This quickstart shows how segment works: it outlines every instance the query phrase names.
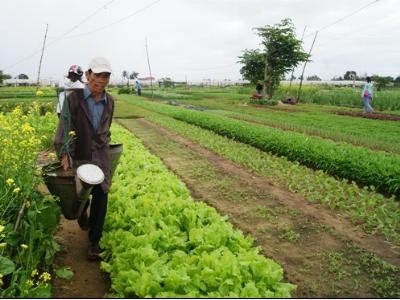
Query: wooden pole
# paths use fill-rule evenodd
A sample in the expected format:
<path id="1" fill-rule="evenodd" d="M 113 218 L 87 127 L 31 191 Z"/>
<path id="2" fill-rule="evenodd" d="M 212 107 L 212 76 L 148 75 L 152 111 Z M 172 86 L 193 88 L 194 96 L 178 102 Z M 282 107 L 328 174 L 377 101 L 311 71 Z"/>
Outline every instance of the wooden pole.
<path id="1" fill-rule="evenodd" d="M 297 94 L 297 102 L 300 102 L 301 89 L 304 75 L 305 70 L 307 63 L 307 61 L 305 61 L 302 72 L 301 77 L 299 88 Z M 311 47 L 308 54 L 309 56 L 310 57 L 314 44 L 318 34 L 318 30 L 315 34 Z"/>
<path id="2" fill-rule="evenodd" d="M 145 44 L 147 59 L 148 65 L 150 76 L 151 92 L 151 96 L 153 99 L 153 90 L 152 77 L 152 73 L 150 63 L 148 49 L 147 38 L 146 36 L 146 40 Z"/>
<path id="3" fill-rule="evenodd" d="M 288 93 L 290 93 L 290 91 L 293 79 L 293 75 L 294 73 L 295 67 L 293 67 L 292 70 L 290 78 L 290 82 L 288 90 Z M 307 25 L 305 25 L 301 38 L 301 42 L 303 42 L 304 35 L 307 27 Z"/>
<path id="4" fill-rule="evenodd" d="M 37 80 L 37 84 L 36 91 L 39 89 L 40 79 L 40 74 L 42 61 L 45 47 L 45 44 L 47 36 L 48 28 L 48 24 L 46 24 L 46 29 L 43 43 L 41 55 L 39 64 Z"/>

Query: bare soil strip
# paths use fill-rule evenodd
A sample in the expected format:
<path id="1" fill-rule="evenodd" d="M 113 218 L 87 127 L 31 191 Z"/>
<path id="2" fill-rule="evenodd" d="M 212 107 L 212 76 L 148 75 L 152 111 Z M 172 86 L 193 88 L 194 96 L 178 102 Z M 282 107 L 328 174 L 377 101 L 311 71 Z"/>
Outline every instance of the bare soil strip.
<path id="1" fill-rule="evenodd" d="M 371 119 L 383 120 L 388 121 L 400 121 L 400 115 L 387 114 L 377 113 L 370 113 L 358 112 L 338 111 L 334 111 L 332 112 L 339 115 L 343 115 L 355 117 L 359 117 Z"/>
<path id="2" fill-rule="evenodd" d="M 205 149 L 181 136 L 143 119 L 136 120 L 120 120 L 118 121 L 143 140 L 144 144 L 186 183 L 195 199 L 204 201 L 215 207 L 223 215 L 228 215 L 232 223 L 245 232 L 253 236 L 265 255 L 278 261 L 284 268 L 287 279 L 299 286 L 295 297 L 380 297 L 383 293 L 375 281 L 380 275 L 372 275 L 368 273 L 368 265 L 363 264 L 370 253 L 374 253 L 382 259 L 396 266 L 400 265 L 399 251 L 379 236 L 369 236 L 341 216 L 316 204 L 309 204 L 305 199 L 280 188 L 261 178 Z M 400 282 L 394 282 L 395 286 L 400 290 Z"/>
<path id="3" fill-rule="evenodd" d="M 87 249 L 89 244 L 87 235 L 87 231 L 82 231 L 75 220 L 67 220 L 62 216 L 59 229 L 56 236 L 57 241 L 61 244 L 61 252 L 57 253 L 55 261 L 56 267 L 69 267 L 74 272 L 74 276 L 69 280 L 54 278 L 52 282 L 53 286 L 53 298 L 103 298 L 109 290 L 110 286 L 108 275 L 100 270 L 100 262 L 88 261 L 86 257 Z"/>

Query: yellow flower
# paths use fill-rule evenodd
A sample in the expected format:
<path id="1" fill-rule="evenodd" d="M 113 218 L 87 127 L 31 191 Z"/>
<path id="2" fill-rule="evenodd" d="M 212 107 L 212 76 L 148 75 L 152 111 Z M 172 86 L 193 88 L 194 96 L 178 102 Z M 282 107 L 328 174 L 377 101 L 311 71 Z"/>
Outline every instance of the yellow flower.
<path id="1" fill-rule="evenodd" d="M 29 279 L 28 281 L 27 279 L 27 285 L 30 287 L 32 287 L 34 283 L 33 282 L 33 281 Z"/>
<path id="2" fill-rule="evenodd" d="M 75 131 L 70 131 L 69 134 L 70 138 L 71 137 L 77 136 L 76 135 Z"/>
<path id="3" fill-rule="evenodd" d="M 0 225 L 0 233 L 4 231 L 5 227 L 6 226 Z"/>
<path id="4" fill-rule="evenodd" d="M 32 133 L 30 132 L 34 131 L 33 127 L 31 127 L 29 123 L 24 123 L 26 124 L 23 124 L 21 128 L 22 128 L 22 132 L 25 133 L 25 132 L 28 133 Z"/>
<path id="5" fill-rule="evenodd" d="M 11 186 L 14 182 L 15 181 L 11 178 L 8 178 L 6 181 L 7 185 Z"/>
<path id="6" fill-rule="evenodd" d="M 31 277 L 33 277 L 38 274 L 38 273 L 37 269 L 34 269 L 31 273 Z"/>
<path id="7" fill-rule="evenodd" d="M 17 188 L 14 188 L 13 193 L 18 194 L 19 193 L 21 189 L 19 187 L 15 187 Z"/>
<path id="8" fill-rule="evenodd" d="M 52 153 L 50 153 L 47 155 L 50 160 L 55 160 L 57 158 L 56 154 L 51 152 Z"/>
<path id="9" fill-rule="evenodd" d="M 51 275 L 47 272 L 43 272 L 40 276 L 39 278 L 44 282 L 46 282 L 50 280 L 51 279 Z"/>
<path id="10" fill-rule="evenodd" d="M 22 244 L 20 245 L 22 249 L 26 250 L 28 247 L 26 244 Z"/>
<path id="11" fill-rule="evenodd" d="M 40 96 L 39 97 L 44 95 L 44 92 L 40 90 L 39 89 L 36 93 L 36 96 Z"/>
<path id="12" fill-rule="evenodd" d="M 45 117 L 48 117 L 52 115 L 50 112 L 46 112 Z"/>

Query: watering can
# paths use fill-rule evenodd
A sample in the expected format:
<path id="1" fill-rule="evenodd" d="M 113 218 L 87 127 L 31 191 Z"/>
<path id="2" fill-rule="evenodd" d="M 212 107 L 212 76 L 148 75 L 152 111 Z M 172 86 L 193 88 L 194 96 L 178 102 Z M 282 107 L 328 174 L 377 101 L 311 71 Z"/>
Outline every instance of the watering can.
<path id="1" fill-rule="evenodd" d="M 51 194 L 59 197 L 60 199 L 62 213 L 68 220 L 77 219 L 82 214 L 92 190 L 93 186 L 102 183 L 104 179 L 104 174 L 98 166 L 88 163 L 79 164 L 78 168 L 70 169 L 64 172 L 58 162 L 55 164 L 50 164 L 44 167 L 43 175 L 45 183 Z M 113 175 L 123 148 L 122 144 L 114 144 L 109 146 L 110 148 L 110 164 L 111 174 Z"/>

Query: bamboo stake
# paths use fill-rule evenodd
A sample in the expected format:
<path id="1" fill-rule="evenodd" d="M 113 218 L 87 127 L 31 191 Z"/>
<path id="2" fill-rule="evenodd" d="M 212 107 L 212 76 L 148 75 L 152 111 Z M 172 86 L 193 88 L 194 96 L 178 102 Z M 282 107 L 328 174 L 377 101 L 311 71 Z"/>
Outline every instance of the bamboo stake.
<path id="1" fill-rule="evenodd" d="M 147 59 L 148 65 L 150 76 L 151 92 L 151 96 L 153 99 L 153 92 L 152 75 L 150 63 L 148 49 L 147 41 L 147 37 L 146 36 L 146 40 L 145 44 Z"/>
<path id="2" fill-rule="evenodd" d="M 37 84 L 36 90 L 37 92 L 39 88 L 40 78 L 40 74 L 42 61 L 45 47 L 46 40 L 47 36 L 48 28 L 48 24 L 46 24 L 46 29 L 43 43 L 41 55 L 39 65 L 38 71 Z"/>
<path id="3" fill-rule="evenodd" d="M 297 102 L 300 102 L 301 89 L 304 75 L 306 65 L 308 60 L 304 63 L 301 76 L 300 85 L 298 90 L 296 100 L 297 98 Z M 310 56 L 316 39 L 318 34 L 318 30 L 315 34 L 311 47 L 308 54 Z"/>

